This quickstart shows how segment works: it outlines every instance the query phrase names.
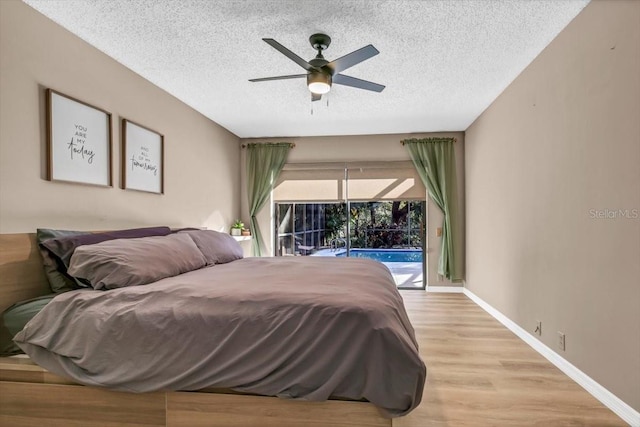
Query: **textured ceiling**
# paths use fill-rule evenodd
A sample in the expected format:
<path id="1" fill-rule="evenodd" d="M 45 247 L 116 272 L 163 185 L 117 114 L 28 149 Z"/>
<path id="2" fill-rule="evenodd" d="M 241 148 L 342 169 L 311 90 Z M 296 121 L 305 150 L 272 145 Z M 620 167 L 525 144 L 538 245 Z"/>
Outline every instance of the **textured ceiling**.
<path id="1" fill-rule="evenodd" d="M 587 4 L 589 0 L 475 0 L 420 1 L 328 0 L 321 1 L 291 0 L 23 0 L 28 4 L 99 49 L 240 137 L 293 136 L 402 133 L 465 130 L 473 121 Z M 303 79 L 250 83 L 249 78 L 305 73 L 303 69 L 261 40 L 272 37 L 308 61 L 316 54 L 307 41 L 310 35 L 321 31 L 332 37 L 332 43 L 324 56 L 330 61 L 371 43 L 379 50 L 380 54 L 345 71 L 347 75 L 387 85 L 382 94 L 335 85 L 325 100 L 311 104 L 310 95 Z"/>

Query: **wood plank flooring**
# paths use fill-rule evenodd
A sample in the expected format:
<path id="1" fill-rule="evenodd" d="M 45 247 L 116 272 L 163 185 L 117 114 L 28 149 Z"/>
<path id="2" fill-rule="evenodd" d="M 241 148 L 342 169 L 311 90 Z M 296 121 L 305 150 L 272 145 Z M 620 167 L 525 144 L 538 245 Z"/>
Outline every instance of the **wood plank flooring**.
<path id="1" fill-rule="evenodd" d="M 427 380 L 421 405 L 405 417 L 393 420 L 394 427 L 472 427 L 507 426 L 511 427 L 542 426 L 546 427 L 579 426 L 602 427 L 627 426 L 626 423 L 478 306 L 462 294 L 442 294 L 408 290 L 401 292 L 419 342 L 421 355 L 427 366 Z"/>

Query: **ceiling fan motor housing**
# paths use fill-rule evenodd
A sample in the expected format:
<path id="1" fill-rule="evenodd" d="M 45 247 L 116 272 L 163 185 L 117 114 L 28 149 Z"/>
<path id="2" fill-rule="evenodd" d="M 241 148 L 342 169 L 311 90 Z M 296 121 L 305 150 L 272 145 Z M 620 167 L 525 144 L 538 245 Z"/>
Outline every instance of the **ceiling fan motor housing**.
<path id="1" fill-rule="evenodd" d="M 323 69 L 323 68 L 327 63 L 328 65 L 328 61 L 322 57 L 317 57 L 313 59 L 309 61 L 308 60 L 309 64 L 316 68 L 321 69 L 328 72 L 330 71 L 328 67 Z"/>

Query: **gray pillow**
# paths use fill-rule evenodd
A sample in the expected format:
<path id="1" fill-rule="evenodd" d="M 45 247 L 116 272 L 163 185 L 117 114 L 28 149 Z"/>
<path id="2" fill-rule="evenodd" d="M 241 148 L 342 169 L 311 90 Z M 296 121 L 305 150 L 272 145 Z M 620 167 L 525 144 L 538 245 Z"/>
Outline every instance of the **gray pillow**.
<path id="1" fill-rule="evenodd" d="M 41 311 L 44 306 L 54 298 L 58 294 L 53 294 L 39 297 L 24 301 L 19 302 L 14 304 L 5 310 L 0 319 L 0 356 L 7 356 L 24 353 L 13 341 L 13 337 L 37 314 Z"/>
<path id="2" fill-rule="evenodd" d="M 177 234 L 188 234 L 193 240 L 197 246 L 204 255 L 207 261 L 207 265 L 221 264 L 226 263 L 243 258 L 243 251 L 240 245 L 233 237 L 228 234 L 210 230 L 183 230 Z"/>
<path id="3" fill-rule="evenodd" d="M 90 232 L 70 234 L 62 237 L 44 240 L 40 245 L 40 249 L 48 251 L 48 255 L 55 263 L 59 272 L 68 279 L 72 279 L 68 274 L 67 271 L 71 257 L 76 247 L 83 245 L 87 245 L 94 244 L 109 240 L 129 238 L 137 238 L 155 236 L 163 236 L 171 233 L 170 229 L 165 226 L 160 227 L 149 227 L 133 229 L 118 230 L 96 233 Z M 80 287 L 85 287 L 85 284 L 73 279 L 71 290 Z"/>
<path id="4" fill-rule="evenodd" d="M 91 234 L 87 232 L 64 230 L 46 229 L 38 228 L 36 234 L 36 238 L 37 242 L 43 262 L 44 273 L 49 283 L 52 292 L 57 293 L 62 293 L 73 289 L 77 287 L 74 280 L 65 274 L 66 268 L 59 259 L 52 254 L 42 243 L 52 239 Z"/>
<path id="5" fill-rule="evenodd" d="M 105 241 L 117 239 L 150 237 L 153 236 L 163 236 L 171 233 L 170 227 L 163 226 L 159 227 L 151 227 L 121 230 L 108 231 L 97 233 L 86 233 L 82 235 L 77 235 L 47 240 L 41 245 L 49 250 L 54 257 L 66 268 L 68 268 L 71 257 L 74 251 L 78 246 L 96 244 Z"/>
<path id="6" fill-rule="evenodd" d="M 173 276 L 201 268 L 206 265 L 206 260 L 192 239 L 187 235 L 178 233 L 165 236 L 110 240 L 95 244 L 78 246 L 71 257 L 68 273 L 74 277 L 83 281 L 95 289 L 113 289 L 122 287 L 148 284 L 164 278 Z"/>

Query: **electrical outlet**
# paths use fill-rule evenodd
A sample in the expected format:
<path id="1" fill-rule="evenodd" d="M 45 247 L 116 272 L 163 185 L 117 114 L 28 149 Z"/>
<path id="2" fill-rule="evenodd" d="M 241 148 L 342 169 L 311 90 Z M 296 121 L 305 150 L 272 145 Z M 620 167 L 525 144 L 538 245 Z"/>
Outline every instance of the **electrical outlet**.
<path id="1" fill-rule="evenodd" d="M 536 321 L 536 327 L 534 331 L 537 335 L 541 336 L 542 334 L 542 325 L 540 320 Z"/>
<path id="2" fill-rule="evenodd" d="M 558 343 L 559 347 L 562 351 L 565 351 L 566 347 L 565 346 L 565 334 L 559 331 L 558 330 L 558 335 L 559 339 Z"/>

